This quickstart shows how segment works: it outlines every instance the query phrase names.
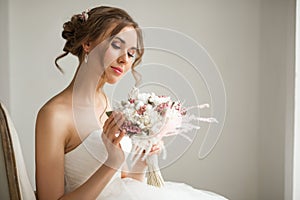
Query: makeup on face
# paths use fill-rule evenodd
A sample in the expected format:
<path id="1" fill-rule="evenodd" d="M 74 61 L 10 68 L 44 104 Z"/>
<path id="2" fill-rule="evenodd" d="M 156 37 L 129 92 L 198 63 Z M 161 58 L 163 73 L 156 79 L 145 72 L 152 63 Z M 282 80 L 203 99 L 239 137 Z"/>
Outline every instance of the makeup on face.
<path id="1" fill-rule="evenodd" d="M 121 50 L 125 49 L 127 45 L 126 46 L 126 41 L 120 37 L 118 36 L 117 36 L 112 40 L 111 44 L 112 48 L 116 50 Z M 130 58 L 134 58 L 137 50 L 137 47 L 133 46 L 127 49 L 127 56 Z"/>
<path id="2" fill-rule="evenodd" d="M 118 34 L 111 38 L 109 42 L 109 47 L 106 52 L 104 58 L 104 66 L 107 66 L 106 70 L 106 74 L 107 82 L 110 83 L 114 83 L 130 69 L 135 60 L 135 58 L 137 51 L 137 34 L 135 30 L 135 29 L 128 27 L 123 30 Z"/>

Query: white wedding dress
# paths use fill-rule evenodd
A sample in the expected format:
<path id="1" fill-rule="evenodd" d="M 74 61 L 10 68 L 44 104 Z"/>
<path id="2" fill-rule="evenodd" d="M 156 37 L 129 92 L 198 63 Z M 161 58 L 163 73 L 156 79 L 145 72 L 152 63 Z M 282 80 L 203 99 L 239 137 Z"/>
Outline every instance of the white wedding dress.
<path id="1" fill-rule="evenodd" d="M 195 189 L 192 187 L 183 183 L 165 182 L 165 186 L 162 188 L 158 188 L 149 185 L 145 182 L 141 182 L 130 178 L 125 178 L 121 179 L 119 171 L 114 176 L 98 197 L 97 200 L 150 200 L 170 200 L 168 199 L 177 200 L 226 200 L 226 198 L 214 193 L 206 191 Z M 72 191 L 82 184 L 101 166 L 103 160 L 105 160 L 107 156 L 107 151 L 101 139 L 101 130 L 97 130 L 92 132 L 80 145 L 70 152 L 65 155 L 65 192 L 67 193 Z"/>

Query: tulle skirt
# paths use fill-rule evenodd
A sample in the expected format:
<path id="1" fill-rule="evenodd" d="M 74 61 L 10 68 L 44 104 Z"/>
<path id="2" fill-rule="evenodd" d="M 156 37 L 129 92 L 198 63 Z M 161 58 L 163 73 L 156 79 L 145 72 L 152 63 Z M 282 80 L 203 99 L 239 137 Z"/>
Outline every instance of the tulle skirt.
<path id="1" fill-rule="evenodd" d="M 226 198 L 215 193 L 203 190 L 199 190 L 192 187 L 188 185 L 183 183 L 169 182 L 165 182 L 165 186 L 161 188 L 154 187 L 147 184 L 148 183 L 138 181 L 134 179 L 128 178 L 120 179 L 122 178 L 116 178 L 109 184 L 105 188 L 97 199 L 98 200 L 159 200 L 227 200 Z"/>

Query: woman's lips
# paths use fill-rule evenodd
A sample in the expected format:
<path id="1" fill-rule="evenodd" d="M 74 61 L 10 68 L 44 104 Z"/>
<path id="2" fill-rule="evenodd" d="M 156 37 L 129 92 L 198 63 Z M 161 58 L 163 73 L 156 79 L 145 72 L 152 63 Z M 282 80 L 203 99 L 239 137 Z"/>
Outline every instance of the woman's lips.
<path id="1" fill-rule="evenodd" d="M 123 73 L 123 69 L 119 67 L 115 67 L 111 66 L 112 69 L 119 75 L 121 75 Z"/>

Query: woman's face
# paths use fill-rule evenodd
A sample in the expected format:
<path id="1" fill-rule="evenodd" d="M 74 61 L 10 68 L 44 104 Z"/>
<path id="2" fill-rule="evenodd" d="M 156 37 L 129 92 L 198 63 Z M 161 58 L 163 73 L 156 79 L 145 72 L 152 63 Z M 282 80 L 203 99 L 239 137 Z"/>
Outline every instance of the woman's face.
<path id="1" fill-rule="evenodd" d="M 108 48 L 104 54 L 105 76 L 105 81 L 110 84 L 114 84 L 131 68 L 133 63 L 135 59 L 135 55 L 137 50 L 137 35 L 136 30 L 132 27 L 125 27 L 116 35 L 112 39 L 109 43 Z"/>

